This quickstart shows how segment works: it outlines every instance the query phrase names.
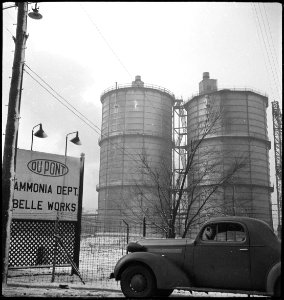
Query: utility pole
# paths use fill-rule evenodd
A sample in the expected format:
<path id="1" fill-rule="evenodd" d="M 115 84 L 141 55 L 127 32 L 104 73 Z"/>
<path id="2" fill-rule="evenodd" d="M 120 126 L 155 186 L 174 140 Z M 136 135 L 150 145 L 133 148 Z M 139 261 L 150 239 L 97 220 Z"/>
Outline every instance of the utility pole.
<path id="1" fill-rule="evenodd" d="M 277 201 L 278 223 L 278 227 L 277 229 L 279 238 L 281 238 L 282 234 L 282 114 L 279 105 L 278 101 L 273 101 L 272 104 L 273 129 L 274 137 L 274 141 L 275 163 L 275 169 L 276 181 Z"/>
<path id="2" fill-rule="evenodd" d="M 2 170 L 2 271 L 2 284 L 7 285 L 7 278 L 9 258 L 10 232 L 10 228 L 12 216 L 12 209 L 11 205 L 13 197 L 15 176 L 16 156 L 16 150 L 19 121 L 21 86 L 24 65 L 26 40 L 28 36 L 26 32 L 27 30 L 27 22 L 28 2 L 17 2 L 18 9 L 17 22 L 16 36 L 14 57 L 12 74 L 9 97 L 7 122 L 6 126 Z"/>

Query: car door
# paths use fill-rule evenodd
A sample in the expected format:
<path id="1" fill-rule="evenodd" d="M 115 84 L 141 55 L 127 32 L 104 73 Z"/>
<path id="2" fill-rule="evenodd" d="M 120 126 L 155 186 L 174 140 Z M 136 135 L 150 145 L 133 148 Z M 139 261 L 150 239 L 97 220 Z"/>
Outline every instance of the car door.
<path id="1" fill-rule="evenodd" d="M 225 289 L 232 289 L 249 290 L 251 286 L 250 266 L 249 237 L 246 227 L 238 223 L 226 222 L 222 222 L 220 223 L 214 223 L 210 224 L 203 229 L 196 241 L 194 249 L 194 272 L 196 285 L 200 287 L 207 287 Z"/>

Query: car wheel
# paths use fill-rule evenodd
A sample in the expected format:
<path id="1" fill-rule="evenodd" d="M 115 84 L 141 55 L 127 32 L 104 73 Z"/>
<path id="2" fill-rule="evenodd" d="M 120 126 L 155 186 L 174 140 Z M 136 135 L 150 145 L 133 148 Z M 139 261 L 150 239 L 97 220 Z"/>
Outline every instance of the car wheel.
<path id="1" fill-rule="evenodd" d="M 272 296 L 279 297 L 281 296 L 281 280 L 282 279 L 278 278 L 275 285 L 274 290 L 274 295 Z"/>
<path id="2" fill-rule="evenodd" d="M 146 297 L 150 297 L 154 295 L 156 291 L 156 282 L 154 277 L 150 271 L 145 267 L 141 265 L 132 265 L 124 270 L 121 276 L 121 289 L 123 293 L 126 297 L 139 297 L 143 298 Z"/>
<path id="3" fill-rule="evenodd" d="M 173 291 L 173 289 L 158 289 L 156 293 L 156 296 L 167 297 L 171 295 Z"/>

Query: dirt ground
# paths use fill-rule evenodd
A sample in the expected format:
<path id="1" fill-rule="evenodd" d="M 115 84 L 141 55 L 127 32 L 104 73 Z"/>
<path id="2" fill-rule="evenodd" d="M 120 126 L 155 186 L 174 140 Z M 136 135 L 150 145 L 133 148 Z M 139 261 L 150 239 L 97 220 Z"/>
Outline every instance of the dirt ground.
<path id="1" fill-rule="evenodd" d="M 111 290 L 103 290 L 91 288 L 92 287 L 86 288 L 82 288 L 66 286 L 30 286 L 8 285 L 6 286 L 2 286 L 2 290 L 1 297 L 28 297 L 26 298 L 35 297 L 46 297 L 51 298 L 68 297 L 72 298 L 76 297 L 85 298 L 91 297 L 92 298 L 124 298 L 122 292 Z"/>
<path id="2" fill-rule="evenodd" d="M 83 287 L 72 284 L 68 285 L 55 283 L 47 285 L 23 284 L 9 284 L 6 286 L 2 286 L 1 298 L 5 297 L 24 298 L 38 297 L 59 298 L 63 297 L 70 298 L 78 297 L 79 298 L 111 298 L 115 299 L 120 298 L 125 298 L 121 291 L 112 289 L 102 288 L 97 288 L 93 286 L 89 285 Z M 192 298 L 190 299 L 199 298 L 222 298 L 247 297 L 247 295 L 233 294 L 209 293 L 208 294 L 199 292 L 195 292 L 191 293 L 187 291 L 177 291 L 176 289 L 170 297 L 171 298 Z"/>

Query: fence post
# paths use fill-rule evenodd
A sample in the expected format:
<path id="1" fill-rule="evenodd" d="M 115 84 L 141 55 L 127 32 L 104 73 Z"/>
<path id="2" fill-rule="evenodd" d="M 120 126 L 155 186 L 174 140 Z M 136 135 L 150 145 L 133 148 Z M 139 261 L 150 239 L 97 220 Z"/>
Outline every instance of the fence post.
<path id="1" fill-rule="evenodd" d="M 146 237 L 146 219 L 144 215 L 143 222 L 143 237 Z"/>
<path id="2" fill-rule="evenodd" d="M 84 176 L 84 172 L 85 154 L 81 152 L 80 163 L 80 169 L 79 186 L 78 207 L 77 217 L 77 221 L 75 227 L 75 235 L 74 248 L 74 252 L 73 256 L 74 262 L 77 268 L 78 269 L 79 269 L 79 265 L 80 247 L 80 243 L 82 216 L 82 204 L 83 194 Z M 76 275 L 76 271 L 72 266 L 71 272 L 71 276 L 75 273 Z"/>
<path id="3" fill-rule="evenodd" d="M 129 226 L 127 222 L 123 220 L 122 221 L 126 224 L 127 228 L 127 240 L 126 241 L 128 245 L 129 239 Z M 125 252 L 128 253 L 128 252 L 129 251 Z"/>

